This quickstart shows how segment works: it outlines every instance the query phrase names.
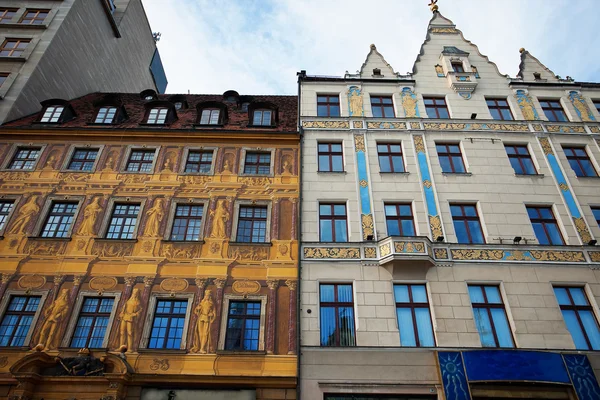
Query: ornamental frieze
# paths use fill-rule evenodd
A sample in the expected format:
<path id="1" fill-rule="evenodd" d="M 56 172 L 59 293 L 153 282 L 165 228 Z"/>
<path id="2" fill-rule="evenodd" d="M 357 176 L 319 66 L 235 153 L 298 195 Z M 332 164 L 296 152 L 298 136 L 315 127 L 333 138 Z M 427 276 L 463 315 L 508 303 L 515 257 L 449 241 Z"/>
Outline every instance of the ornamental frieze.
<path id="1" fill-rule="evenodd" d="M 350 129 L 349 121 L 302 121 L 302 127 L 306 128 L 327 129 Z"/>
<path id="2" fill-rule="evenodd" d="M 596 251 L 592 252 L 588 252 L 589 255 L 592 262 L 600 262 L 600 251 Z"/>
<path id="3" fill-rule="evenodd" d="M 456 29 L 451 27 L 434 27 L 430 29 L 431 34 L 432 33 L 441 34 L 457 34 L 460 32 Z"/>
<path id="4" fill-rule="evenodd" d="M 406 124 L 403 122 L 367 122 L 367 128 L 370 129 L 393 129 L 406 130 Z"/>
<path id="5" fill-rule="evenodd" d="M 586 262 L 585 257 L 582 251 L 563 251 L 541 250 L 512 250 L 473 249 L 458 249 L 450 251 L 454 260 L 493 261 L 539 261 L 562 262 Z"/>
<path id="6" fill-rule="evenodd" d="M 50 256 L 59 255 L 63 254 L 66 248 L 67 242 L 45 241 L 35 241 L 30 239 L 25 247 L 24 252 L 31 255 L 39 255 Z"/>
<path id="7" fill-rule="evenodd" d="M 304 257 L 308 259 L 360 259 L 360 248 L 346 248 L 334 247 L 324 248 L 304 247 Z"/>
<path id="8" fill-rule="evenodd" d="M 197 258 L 200 256 L 201 248 L 201 244 L 177 243 L 163 243 L 160 249 L 159 255 L 168 259 L 188 259 Z"/>
<path id="9" fill-rule="evenodd" d="M 530 127 L 526 124 L 508 124 L 486 123 L 436 123 L 424 122 L 423 124 L 425 129 L 432 130 L 447 130 L 454 131 L 452 130 L 469 131 L 479 130 L 500 131 L 505 131 L 528 132 Z"/>
<path id="10" fill-rule="evenodd" d="M 395 252 L 400 253 L 420 253 L 425 254 L 425 244 L 420 242 L 394 242 L 394 246 Z"/>
<path id="11" fill-rule="evenodd" d="M 548 132 L 555 133 L 586 133 L 585 128 L 582 126 L 560 125 L 546 125 L 546 129 Z"/>
<path id="12" fill-rule="evenodd" d="M 228 258 L 233 259 L 240 261 L 261 261 L 269 258 L 269 247 L 249 246 L 236 246 L 230 244 L 228 251 Z"/>
<path id="13" fill-rule="evenodd" d="M 92 248 L 91 253 L 96 256 L 102 257 L 113 258 L 121 258 L 127 256 L 131 256 L 133 251 L 134 243 L 122 243 L 100 242 L 95 242 Z"/>

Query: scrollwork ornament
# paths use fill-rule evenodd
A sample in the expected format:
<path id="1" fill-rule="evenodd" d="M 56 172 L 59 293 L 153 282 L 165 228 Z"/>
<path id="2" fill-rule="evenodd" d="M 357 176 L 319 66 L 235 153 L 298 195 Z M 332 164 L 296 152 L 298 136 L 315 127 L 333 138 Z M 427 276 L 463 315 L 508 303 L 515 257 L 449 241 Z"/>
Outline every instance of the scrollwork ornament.
<path id="1" fill-rule="evenodd" d="M 227 281 L 227 278 L 215 278 L 213 281 L 214 285 L 218 288 L 216 289 L 223 289 Z"/>
<path id="2" fill-rule="evenodd" d="M 208 279 L 206 278 L 202 278 L 196 277 L 194 281 L 195 281 L 195 285 L 199 288 L 205 288 L 208 282 Z"/>
<path id="3" fill-rule="evenodd" d="M 155 278 L 154 276 L 147 276 L 143 278 L 143 282 L 145 287 L 150 287 L 153 285 Z"/>
<path id="4" fill-rule="evenodd" d="M 425 153 L 425 150 L 423 136 L 419 135 L 415 135 L 413 138 L 414 143 L 415 145 L 415 149 L 417 152 L 418 153 Z"/>
<path id="5" fill-rule="evenodd" d="M 285 283 L 287 287 L 288 287 L 290 291 L 295 291 L 297 288 L 298 281 L 296 280 L 286 280 Z"/>
<path id="6" fill-rule="evenodd" d="M 266 282 L 269 289 L 269 290 L 273 290 L 277 289 L 277 288 L 279 284 L 279 280 L 267 280 Z"/>
<path id="7" fill-rule="evenodd" d="M 134 285 L 136 281 L 136 277 L 134 276 L 126 276 L 123 278 L 126 286 L 132 286 Z"/>

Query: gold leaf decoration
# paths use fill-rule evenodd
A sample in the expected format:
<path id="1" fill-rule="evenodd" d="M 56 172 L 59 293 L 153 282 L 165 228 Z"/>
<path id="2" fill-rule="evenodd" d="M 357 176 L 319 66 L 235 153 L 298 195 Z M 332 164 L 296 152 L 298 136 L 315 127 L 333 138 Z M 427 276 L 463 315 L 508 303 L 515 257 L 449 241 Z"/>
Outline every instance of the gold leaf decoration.
<path id="1" fill-rule="evenodd" d="M 360 248 L 351 248 L 329 247 L 316 248 L 312 247 L 304 247 L 304 257 L 308 259 L 360 259 Z"/>

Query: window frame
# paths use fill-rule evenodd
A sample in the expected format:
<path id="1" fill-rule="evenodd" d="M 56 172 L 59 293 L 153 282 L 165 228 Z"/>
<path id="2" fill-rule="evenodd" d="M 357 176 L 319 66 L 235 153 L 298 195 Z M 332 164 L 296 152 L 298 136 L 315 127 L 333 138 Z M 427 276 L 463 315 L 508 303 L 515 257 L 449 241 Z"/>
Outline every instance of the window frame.
<path id="1" fill-rule="evenodd" d="M 437 342 L 435 332 L 435 328 L 432 310 L 432 305 L 430 301 L 430 291 L 427 282 L 409 281 L 392 281 L 392 288 L 394 296 L 394 301 L 396 313 L 398 308 L 410 308 L 413 322 L 413 327 L 416 346 L 406 346 L 402 344 L 402 338 L 400 337 L 400 347 L 419 348 L 428 348 L 437 347 Z M 426 308 L 429 312 L 431 327 L 431 332 L 433 339 L 433 346 L 420 346 L 419 333 L 415 310 L 417 308 Z M 395 286 L 404 285 L 408 287 L 408 291 L 410 302 L 406 303 L 397 301 L 395 297 Z M 412 301 L 413 297 L 412 286 L 424 286 L 427 302 L 425 303 L 420 303 Z M 398 317 L 396 314 L 396 319 L 399 329 L 400 322 L 398 321 Z"/>
<path id="2" fill-rule="evenodd" d="M 171 111 L 170 107 L 166 106 L 162 106 L 156 105 L 148 108 L 145 115 L 143 125 L 156 126 L 167 125 L 170 121 L 170 115 Z M 151 117 L 154 110 L 158 110 L 155 117 L 151 123 Z M 160 117 L 164 114 L 164 118 Z"/>
<path id="3" fill-rule="evenodd" d="M 317 172 L 328 173 L 341 173 L 345 172 L 344 143 L 342 142 L 327 142 L 317 141 Z M 328 157 L 329 165 L 329 170 L 320 170 L 320 157 L 324 156 Z M 333 170 L 333 157 L 337 157 L 341 157 L 341 170 Z M 340 145 L 341 148 L 340 152 L 333 152 L 331 149 L 333 145 Z M 320 145 L 327 145 L 328 147 L 327 152 L 320 152 Z"/>
<path id="4" fill-rule="evenodd" d="M 200 109 L 198 113 L 198 125 L 207 127 L 208 126 L 224 126 L 224 111 L 222 107 L 211 106 L 207 106 Z M 202 116 L 205 110 L 210 112 L 208 119 L 208 123 L 202 123 Z M 216 123 L 210 123 L 212 116 L 212 111 L 218 111 L 219 113 Z"/>
<path id="5" fill-rule="evenodd" d="M 465 160 L 462 147 L 460 142 L 435 142 L 436 152 L 438 159 L 439 164 L 443 174 L 469 174 Z M 456 172 L 456 167 L 454 164 L 454 157 L 457 157 L 459 154 L 464 172 Z M 447 157 L 452 171 L 444 171 L 442 165 L 440 161 L 442 157 Z M 459 150 L 459 153 L 450 152 L 450 146 L 457 146 Z M 445 146 L 445 152 L 440 154 L 438 146 Z"/>
<path id="6" fill-rule="evenodd" d="M 85 298 L 91 297 L 96 298 L 113 298 L 114 300 L 103 342 L 101 348 L 107 348 L 109 344 L 108 342 L 111 334 L 111 329 L 113 325 L 119 305 L 122 292 L 118 291 L 110 291 L 100 294 L 96 291 L 80 291 L 73 307 L 65 333 L 62 340 L 61 347 L 70 347 L 74 333 Z"/>
<path id="7" fill-rule="evenodd" d="M 446 100 L 446 97 L 442 96 L 423 96 L 423 99 L 427 116 L 432 119 L 451 119 L 451 113 L 450 115 L 448 104 Z M 448 116 L 447 118 L 443 117 L 440 117 L 439 109 L 445 109 Z M 430 110 L 434 111 L 436 116 L 431 116 L 429 112 Z M 433 104 L 428 104 L 425 102 L 429 100 L 433 100 Z M 438 104 L 437 101 L 442 101 L 444 104 Z"/>
<path id="8" fill-rule="evenodd" d="M 600 114 L 600 99 L 592 99 L 592 102 L 594 107 L 599 114 Z"/>
<path id="9" fill-rule="evenodd" d="M 553 205 L 526 205 L 526 212 L 530 221 L 531 227 L 533 231 L 537 241 L 539 245 L 556 246 L 561 246 L 566 245 L 566 240 L 560 225 L 557 219 L 555 214 Z M 536 218 L 535 223 L 541 223 L 549 243 L 545 244 L 540 243 L 540 241 L 535 232 L 534 225 L 534 222 L 529 215 L 529 208 L 535 208 L 540 216 L 539 209 L 546 209 L 550 210 L 553 218 L 552 220 L 556 226 L 559 234 L 561 238 L 562 242 L 561 244 L 553 244 L 551 241 L 551 237 L 548 232 L 546 225 L 551 220 L 542 218 Z"/>
<path id="10" fill-rule="evenodd" d="M 112 125 L 117 124 L 120 111 L 120 107 L 114 105 L 106 104 L 107 105 L 102 105 L 98 107 L 97 106 L 97 111 L 95 115 L 93 124 L 102 125 Z M 108 110 L 103 118 L 101 122 L 98 122 L 98 118 L 100 114 L 100 113 L 103 109 L 107 109 Z M 114 109 L 115 111 L 112 118 L 108 123 L 106 119 L 111 109 Z"/>
<path id="11" fill-rule="evenodd" d="M 217 159 L 217 147 L 201 147 L 185 146 L 183 153 L 182 162 L 180 163 L 179 172 L 180 175 L 205 175 L 210 176 L 214 175 L 215 166 Z M 193 152 L 212 152 L 212 158 L 210 170 L 209 172 L 186 172 L 185 170 L 188 162 L 189 154 Z"/>
<path id="12" fill-rule="evenodd" d="M 44 109 L 39 119 L 39 123 L 46 124 L 61 124 L 63 121 L 64 114 L 68 107 L 68 106 L 61 104 L 55 104 L 51 105 L 47 105 Z M 53 109 L 48 120 L 44 120 L 49 109 Z M 58 114 L 58 118 L 55 118 L 56 116 L 57 109 L 61 109 L 60 113 Z M 54 118 L 57 121 L 53 121 Z"/>
<path id="13" fill-rule="evenodd" d="M 594 349 L 589 338 L 589 336 L 581 319 L 579 310 L 590 311 L 594 318 L 598 330 L 600 330 L 600 325 L 598 319 L 597 311 L 594 307 L 593 303 L 590 301 L 590 297 L 587 289 L 587 285 L 565 285 L 559 284 L 555 285 L 553 284 L 552 286 L 554 294 L 566 326 L 569 331 L 577 350 L 582 351 L 595 351 L 600 350 L 600 348 Z M 562 310 L 574 311 L 580 328 L 588 347 L 588 349 L 577 348 L 577 345 L 568 327 L 567 322 L 562 314 Z M 587 305 L 576 305 L 571 293 L 571 289 L 575 289 L 581 289 L 587 301 Z M 566 289 L 571 305 L 561 305 L 556 294 L 555 289 Z"/>
<path id="14" fill-rule="evenodd" d="M 274 177 L 275 151 L 273 148 L 242 148 L 239 161 L 239 170 L 238 175 L 241 176 L 266 177 Z M 270 170 L 269 174 L 263 174 L 245 173 L 246 157 L 248 153 L 270 153 Z"/>
<path id="15" fill-rule="evenodd" d="M 396 118 L 396 113 L 394 101 L 392 94 L 386 95 L 376 95 L 370 94 L 369 96 L 370 98 L 371 114 L 373 118 L 380 118 L 384 119 L 391 118 Z M 392 116 L 385 116 L 385 108 L 391 108 L 392 112 Z M 381 109 L 381 116 L 375 116 L 374 109 L 378 108 Z M 373 104 L 373 99 L 379 99 L 380 103 L 378 104 Z M 384 99 L 391 101 L 391 104 L 387 103 L 383 103 Z"/>
<path id="16" fill-rule="evenodd" d="M 558 123 L 565 122 L 570 122 L 569 118 L 563 106 L 560 98 L 556 99 L 549 99 L 543 98 L 538 100 L 541 108 L 549 122 L 554 122 Z M 556 111 L 560 111 L 564 117 L 564 120 L 560 120 L 557 116 Z M 551 103 L 555 102 L 559 104 L 559 107 L 554 107 Z M 550 113 L 554 119 L 551 119 L 548 113 Z M 547 106 L 546 106 L 542 103 L 547 103 Z"/>
<path id="17" fill-rule="evenodd" d="M 319 242 L 326 243 L 348 243 L 350 240 L 350 230 L 348 224 L 348 205 L 346 201 L 334 201 L 327 200 L 323 201 L 318 201 L 317 208 L 318 206 L 318 224 Z M 334 221 L 343 219 L 341 218 L 335 218 L 334 209 L 335 205 L 343 205 L 345 209 L 344 220 L 345 221 L 346 235 L 347 241 L 336 241 L 335 229 L 335 225 Z M 326 242 L 322 240 L 321 219 L 325 220 L 329 219 L 334 222 L 332 222 L 332 234 L 331 234 L 333 241 L 331 242 Z M 323 217 L 332 217 L 330 218 L 322 218 L 320 213 L 320 209 L 322 205 L 326 206 L 330 206 L 332 211 L 331 215 L 326 215 Z"/>
<path id="18" fill-rule="evenodd" d="M 33 144 L 33 145 L 21 143 L 15 143 L 12 147 L 8 153 L 2 169 L 4 171 L 9 171 L 15 172 L 24 171 L 28 171 L 28 172 L 36 170 L 39 163 L 44 154 L 44 152 L 47 146 L 46 144 Z M 39 155 L 34 162 L 32 168 L 28 169 L 15 169 L 11 167 L 19 150 L 24 149 L 33 149 L 35 148 L 39 148 Z"/>
<path id="19" fill-rule="evenodd" d="M 188 336 L 187 336 L 189 327 L 190 319 L 193 309 L 194 293 L 179 293 L 173 297 L 170 293 L 164 293 L 156 292 L 151 294 L 146 314 L 143 331 L 142 332 L 142 338 L 140 341 L 140 348 L 157 351 L 182 350 L 186 350 Z M 148 348 L 152 327 L 154 323 L 155 312 L 159 299 L 164 300 L 187 301 L 187 307 L 184 319 L 184 323 L 180 347 L 179 349 L 155 348 Z"/>
<path id="20" fill-rule="evenodd" d="M 449 203 L 450 209 L 450 215 L 453 223 L 453 227 L 456 235 L 459 244 L 485 244 L 487 243 L 482 221 L 479 211 L 477 203 L 453 203 Z M 456 229 L 454 225 L 455 221 L 455 217 L 459 221 L 463 222 L 467 232 L 469 242 L 460 242 Z M 472 221 L 477 221 L 479 225 L 479 228 L 483 242 L 481 243 L 473 242 L 472 232 L 468 222 Z M 464 207 L 471 207 L 475 210 L 476 216 L 467 216 Z M 460 207 L 462 215 L 457 217 L 452 214 L 452 207 Z"/>
<path id="21" fill-rule="evenodd" d="M 17 59 L 21 58 L 26 58 L 25 54 L 32 43 L 34 39 L 30 38 L 26 38 L 6 37 L 4 41 L 0 45 L 0 51 L 7 51 L 11 54 L 7 55 L 1 55 L 0 58 L 12 58 Z M 16 42 L 15 46 L 9 49 L 5 48 L 6 44 L 13 41 Z M 17 49 L 17 46 L 22 42 L 27 43 L 27 46 L 21 49 Z M 15 50 L 20 51 L 20 54 L 15 56 L 14 54 Z"/>
<path id="22" fill-rule="evenodd" d="M 532 156 L 529 148 L 529 144 L 524 144 L 504 143 L 504 148 L 510 164 L 514 171 L 515 175 L 522 176 L 527 176 L 540 175 L 536 164 Z M 525 165 L 522 160 L 528 158 L 531 162 L 535 173 L 526 173 Z M 524 173 L 519 173 L 515 170 L 511 163 L 511 159 L 516 159 L 523 172 Z M 525 148 L 527 155 L 519 154 L 518 148 Z M 513 154 L 509 154 L 506 150 L 507 147 L 511 147 L 516 152 Z"/>
<path id="23" fill-rule="evenodd" d="M 4 225 L 0 226 L 0 238 L 2 238 L 7 228 L 12 221 L 12 217 L 15 211 L 19 205 L 20 199 L 21 201 L 22 196 L 16 195 L 2 195 L 0 198 L 0 202 L 8 202 L 12 203 L 12 207 L 6 216 L 5 220 Z"/>
<path id="24" fill-rule="evenodd" d="M 235 201 L 233 209 L 234 215 L 231 230 L 231 242 L 248 245 L 267 245 L 271 244 L 272 206 L 272 202 L 264 200 L 253 201 L 247 200 L 240 201 Z M 239 215 L 241 207 L 266 207 L 267 209 L 266 229 L 264 242 L 238 242 L 238 235 Z"/>
<path id="25" fill-rule="evenodd" d="M 598 172 L 594 163 L 590 156 L 586 145 L 561 145 L 561 147 L 569 165 L 574 174 L 579 178 L 584 177 L 598 177 Z M 585 173 L 585 170 L 582 166 L 581 161 L 584 160 L 588 161 L 595 175 L 589 175 Z M 571 161 L 575 161 L 584 175 L 578 175 L 575 169 L 571 165 Z M 575 150 L 583 150 L 586 156 L 579 156 L 575 154 Z M 571 151 L 574 154 L 572 155 L 567 154 L 567 150 Z"/>
<path id="26" fill-rule="evenodd" d="M 3 321 L 7 311 L 10 300 L 13 296 L 39 296 L 40 300 L 38 308 L 32 319 L 29 329 L 22 346 L 14 346 L 14 348 L 22 348 L 29 347 L 35 329 L 43 308 L 49 291 L 47 290 L 31 290 L 28 292 L 21 290 L 7 289 L 0 301 L 0 322 Z M 13 346 L 9 346 L 5 347 L 0 347 L 0 349 L 5 348 L 10 348 Z"/>
<path id="27" fill-rule="evenodd" d="M 246 352 L 253 353 L 265 351 L 266 318 L 267 308 L 267 300 L 268 296 L 260 294 L 256 295 L 250 295 L 244 296 L 232 294 L 224 294 L 222 309 L 223 311 L 221 317 L 217 350 L 225 352 Z M 259 327 L 259 337 L 258 350 L 225 350 L 225 344 L 227 329 L 228 318 L 230 303 L 233 301 L 250 301 L 261 302 L 261 306 Z"/>
<path id="28" fill-rule="evenodd" d="M 138 236 L 138 230 L 141 222 L 141 218 L 144 214 L 145 208 L 146 198 L 114 197 L 110 198 L 108 203 L 103 211 L 102 225 L 98 231 L 99 233 L 97 236 L 96 241 L 100 240 L 109 241 L 136 241 Z M 132 239 L 112 238 L 107 237 L 114 210 L 116 204 L 139 204 L 140 208 L 134 229 L 132 233 Z"/>
<path id="29" fill-rule="evenodd" d="M 17 14 L 19 10 L 18 8 L 10 7 L 4 7 L 0 9 L 0 24 L 9 24 L 13 23 L 12 21 Z M 11 12 L 14 14 L 9 18 L 6 17 L 6 14 L 10 13 Z M 7 22 L 3 21 L 7 20 Z"/>
<path id="30" fill-rule="evenodd" d="M 155 172 L 156 166 L 161 146 L 142 146 L 128 145 L 124 153 L 124 157 L 122 158 L 119 173 L 138 174 L 154 174 Z M 150 171 L 146 172 L 142 171 L 139 172 L 135 171 L 127 171 L 127 166 L 129 162 L 132 152 L 139 150 L 145 151 L 154 150 L 155 154 L 153 160 L 152 166 Z"/>
<path id="31" fill-rule="evenodd" d="M 509 314 L 507 310 L 507 304 L 505 301 L 502 288 L 500 283 L 489 283 L 467 282 L 467 295 L 468 294 L 476 327 L 477 325 L 475 314 L 475 308 L 481 308 L 486 309 L 492 330 L 495 343 L 495 346 L 484 346 L 482 342 L 482 348 L 509 349 L 517 349 L 513 328 L 509 319 Z M 511 347 L 501 347 L 491 311 L 492 308 L 504 310 L 504 314 L 510 334 L 512 345 Z M 485 301 L 484 303 L 475 303 L 471 300 L 469 291 L 468 290 L 472 286 L 480 287 Z M 487 294 L 484 287 L 493 287 L 497 289 L 500 297 L 501 303 L 489 303 L 487 299 Z M 477 330 L 480 340 L 481 342 L 481 333 Z"/>
<path id="32" fill-rule="evenodd" d="M 258 351 L 259 346 L 260 342 L 260 311 L 261 301 L 242 300 L 244 301 L 230 301 L 227 310 L 227 326 L 225 334 L 225 351 Z M 231 331 L 229 331 L 229 323 L 231 319 L 236 319 L 241 320 L 244 322 L 241 327 L 240 332 L 241 334 L 242 348 L 227 348 L 228 343 L 228 339 L 230 338 Z M 256 341 L 256 349 L 248 349 L 243 347 L 246 340 L 245 336 L 246 330 L 245 322 L 248 320 L 253 320 L 258 321 L 258 331 L 259 335 Z M 244 304 L 245 312 L 244 314 L 231 314 L 231 308 L 234 303 L 240 304 Z M 248 314 L 248 304 L 254 304 L 259 305 L 259 312 L 258 316 L 252 314 Z"/>
<path id="33" fill-rule="evenodd" d="M 317 96 L 316 100 L 317 104 L 317 117 L 330 117 L 337 118 L 341 117 L 341 105 L 340 94 L 318 94 L 317 92 L 316 96 Z M 327 115 L 319 115 L 319 106 L 323 107 L 327 107 Z M 331 107 L 336 105 L 336 104 L 339 112 L 338 115 L 331 115 Z M 325 97 L 328 99 L 324 102 L 319 102 L 319 97 Z M 332 103 L 330 100 L 332 98 L 337 98 L 337 103 Z"/>
<path id="34" fill-rule="evenodd" d="M 489 110 L 493 120 L 504 121 L 512 121 L 515 119 L 511 109 L 510 104 L 508 98 L 494 97 L 489 97 L 491 98 L 486 97 L 485 99 L 488 110 Z M 511 118 L 509 119 L 504 118 L 504 113 L 503 115 L 502 110 L 507 110 Z M 501 118 L 495 118 L 491 111 L 492 109 L 496 110 Z M 506 103 L 506 107 L 499 104 L 499 101 L 503 101 Z M 487 102 L 494 102 L 493 107 Z"/>
<path id="35" fill-rule="evenodd" d="M 390 173 L 407 173 L 404 155 L 404 150 L 402 142 L 376 142 L 377 159 L 378 159 L 379 172 L 387 174 Z M 381 171 L 381 157 L 388 157 L 390 163 L 391 171 Z M 394 171 L 393 157 L 400 157 L 402 167 L 402 171 Z M 396 153 L 391 151 L 391 146 L 400 146 L 400 153 Z M 387 146 L 387 151 L 384 153 L 380 153 L 379 146 Z"/>
<path id="36" fill-rule="evenodd" d="M 65 200 L 55 200 L 50 201 L 49 207 L 47 211 L 43 216 L 41 228 L 37 237 L 44 239 L 52 239 L 56 240 L 65 239 L 70 239 L 72 234 L 73 226 L 76 225 L 80 202 Z M 52 231 L 49 236 L 43 236 L 49 223 L 51 217 L 59 217 L 59 221 L 57 228 Z M 65 212 L 55 212 L 54 207 L 59 204 L 68 205 L 74 205 L 74 210 L 72 214 Z M 60 231 L 60 227 L 65 225 L 63 219 L 71 217 L 71 222 L 66 231 L 65 236 L 56 236 Z"/>
<path id="37" fill-rule="evenodd" d="M 102 154 L 105 145 L 76 144 L 72 144 L 69 148 L 66 154 L 61 170 L 61 172 L 89 173 L 93 173 L 96 171 L 98 163 L 101 158 L 103 154 Z M 75 152 L 79 150 L 89 150 L 93 150 L 93 149 L 97 150 L 97 155 L 92 166 L 91 170 L 84 170 L 68 169 L 73 159 Z"/>
<path id="38" fill-rule="evenodd" d="M 207 218 L 208 220 L 207 214 L 208 210 L 209 200 L 201 199 L 192 199 L 174 198 L 170 203 L 168 220 L 163 240 L 165 241 L 181 243 L 202 243 L 204 239 L 204 231 Z M 200 225 L 200 231 L 198 240 L 175 240 L 171 239 L 173 230 L 174 223 L 176 218 L 176 211 L 178 205 L 203 206 L 203 213 Z"/>
<path id="39" fill-rule="evenodd" d="M 324 348 L 336 348 L 357 347 L 357 339 L 356 335 L 357 331 L 356 295 L 354 282 L 350 282 L 350 283 L 342 281 L 337 282 L 319 281 L 317 286 L 319 317 L 319 347 Z M 321 341 L 323 317 L 321 310 L 321 309 L 325 303 L 325 307 L 335 307 L 335 345 L 323 345 Z M 349 345 L 341 346 L 340 329 L 338 324 L 339 318 L 339 307 L 347 307 L 351 308 L 353 313 L 352 317 L 353 321 L 353 336 L 354 342 Z M 352 302 L 342 302 L 336 301 L 338 298 L 338 292 L 337 287 L 340 285 L 351 286 Z M 320 289 L 322 285 L 334 285 L 334 301 L 332 302 L 325 302 L 321 300 L 321 291 Z"/>
<path id="40" fill-rule="evenodd" d="M 383 213 L 385 218 L 386 228 L 386 232 L 388 236 L 418 236 L 417 233 L 414 213 L 413 206 L 412 202 L 390 201 L 384 201 L 383 206 Z M 392 206 L 396 207 L 397 216 L 390 216 L 390 219 L 397 222 L 399 227 L 400 235 L 390 235 L 387 223 L 388 223 L 388 216 L 386 213 L 386 206 Z M 401 221 L 409 219 L 412 223 L 414 235 L 404 235 Z M 410 208 L 411 214 L 410 218 L 400 215 L 400 206 L 407 206 Z"/>
<path id="41" fill-rule="evenodd" d="M 600 206 L 596 206 L 592 205 L 590 206 L 592 213 L 592 215 L 598 226 L 600 229 Z M 597 216 L 596 214 L 597 212 Z M 0 231 L 1 233 L 1 229 Z M 14 210 L 14 207 L 13 208 Z"/>
<path id="42" fill-rule="evenodd" d="M 47 20 L 50 15 L 52 10 L 50 9 L 27 8 L 19 20 L 18 24 L 34 26 L 43 26 L 45 21 Z M 38 18 L 40 13 L 46 13 L 46 16 L 41 20 Z M 27 18 L 28 13 L 35 13 L 35 16 L 32 18 Z M 27 23 L 23 22 L 26 19 L 31 19 L 31 21 Z M 40 21 L 40 23 L 33 23 L 36 21 Z"/>
<path id="43" fill-rule="evenodd" d="M 464 63 L 461 61 L 453 61 L 451 62 L 452 72 L 457 73 L 465 73 Z M 460 68 L 461 70 L 459 71 L 456 69 Z"/>
<path id="44" fill-rule="evenodd" d="M 49 195 L 44 200 L 44 202 L 32 232 L 32 237 L 43 239 L 62 240 L 68 240 L 72 238 L 74 226 L 77 224 L 80 213 L 81 212 L 82 204 L 85 200 L 85 196 L 69 196 Z M 67 232 L 67 236 L 61 238 L 59 237 L 42 237 L 41 235 L 46 224 L 54 203 L 76 203 L 76 209 L 73 217 L 73 221 Z"/>
<path id="45" fill-rule="evenodd" d="M 252 110 L 252 116 L 251 123 L 248 125 L 251 127 L 271 127 L 275 126 L 275 115 L 276 111 L 270 108 L 263 107 L 261 108 L 257 108 Z M 270 113 L 270 119 L 268 124 L 264 124 L 264 112 L 267 111 Z M 261 123 L 259 124 L 255 124 L 255 117 L 257 112 L 261 112 Z"/>

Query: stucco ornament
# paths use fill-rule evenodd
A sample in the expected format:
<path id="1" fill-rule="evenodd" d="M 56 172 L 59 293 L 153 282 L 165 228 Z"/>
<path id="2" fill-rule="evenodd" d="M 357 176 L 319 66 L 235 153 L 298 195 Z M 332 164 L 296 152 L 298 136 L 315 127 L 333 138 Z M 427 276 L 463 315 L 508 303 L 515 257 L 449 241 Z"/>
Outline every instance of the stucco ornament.
<path id="1" fill-rule="evenodd" d="M 227 209 L 225 200 L 219 200 L 215 210 L 211 210 L 210 214 L 214 219 L 212 231 L 211 236 L 213 238 L 226 238 L 226 225 L 230 218 L 229 212 Z"/>
<path id="2" fill-rule="evenodd" d="M 122 352 L 132 348 L 133 342 L 133 331 L 134 323 L 142 310 L 141 303 L 139 297 L 139 289 L 134 288 L 130 298 L 125 304 L 119 316 L 120 322 L 119 336 L 120 342 L 119 350 Z"/>
<path id="3" fill-rule="evenodd" d="M 100 197 L 95 197 L 91 203 L 85 208 L 84 213 L 84 218 L 80 227 L 77 234 L 84 236 L 94 236 L 94 228 L 98 215 L 102 210 L 102 208 L 99 203 Z"/>
<path id="4" fill-rule="evenodd" d="M 363 105 L 363 95 L 359 87 L 355 86 L 351 86 L 348 90 L 348 99 L 350 114 L 350 116 L 359 117 L 364 116 Z"/>
<path id="5" fill-rule="evenodd" d="M 46 350 L 53 349 L 56 347 L 54 343 L 56 334 L 61 323 L 66 316 L 69 308 L 68 289 L 62 289 L 57 299 L 52 304 L 44 314 L 45 320 L 40 332 L 40 342 L 36 348 L 40 350 Z"/>
<path id="6" fill-rule="evenodd" d="M 157 198 L 153 206 L 146 214 L 148 219 L 146 224 L 145 235 L 148 236 L 158 236 L 160 223 L 164 215 L 163 204 L 163 198 Z"/>
<path id="7" fill-rule="evenodd" d="M 595 121 L 595 118 L 591 112 L 591 111 L 587 104 L 580 94 L 576 91 L 570 91 L 569 94 L 569 98 L 577 112 L 582 121 Z"/>
<path id="8" fill-rule="evenodd" d="M 194 312 L 198 317 L 196 328 L 196 334 L 193 347 L 191 349 L 192 352 L 206 354 L 211 345 L 211 339 L 210 328 L 216 317 L 215 308 L 211 290 L 206 290 L 204 297 L 195 309 Z"/>
<path id="9" fill-rule="evenodd" d="M 521 90 L 517 90 L 515 95 L 518 104 L 522 112 L 525 119 L 528 120 L 540 120 L 539 116 L 533 105 L 533 103 L 529 95 L 525 91 Z"/>
<path id="10" fill-rule="evenodd" d="M 405 113 L 406 118 L 414 118 L 419 117 L 419 113 L 417 107 L 417 100 L 416 95 L 412 92 L 410 88 L 406 87 L 402 89 L 401 98 L 402 96 L 402 103 Z"/>
<path id="11" fill-rule="evenodd" d="M 25 204 L 21 208 L 17 217 L 16 217 L 11 230 L 10 231 L 11 234 L 24 234 L 25 230 L 31 219 L 33 215 L 39 212 L 39 207 L 36 202 L 38 196 L 31 196 Z"/>

